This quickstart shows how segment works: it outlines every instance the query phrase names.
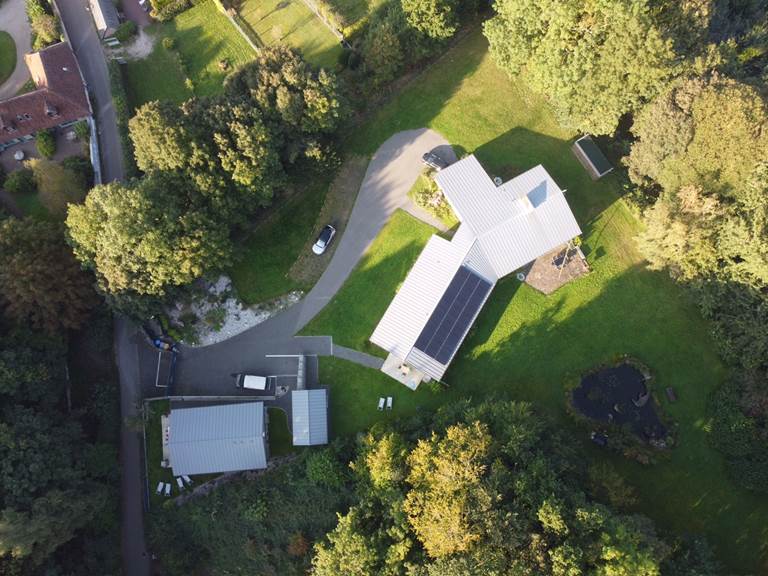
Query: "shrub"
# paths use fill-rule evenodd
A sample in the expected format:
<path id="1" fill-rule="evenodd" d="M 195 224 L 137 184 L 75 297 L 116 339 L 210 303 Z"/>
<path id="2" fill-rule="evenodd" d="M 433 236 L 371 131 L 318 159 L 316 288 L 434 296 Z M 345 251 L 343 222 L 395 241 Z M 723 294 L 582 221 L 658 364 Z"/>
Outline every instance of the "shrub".
<path id="1" fill-rule="evenodd" d="M 14 172 L 13 172 L 6 178 L 4 186 L 7 191 L 16 194 L 34 194 L 37 190 L 33 177 L 32 169 L 27 168 L 23 168 Z"/>
<path id="2" fill-rule="evenodd" d="M 74 126 L 74 131 L 78 139 L 84 142 L 88 143 L 90 140 L 90 128 L 86 120 L 82 120 L 77 122 Z"/>
<path id="3" fill-rule="evenodd" d="M 169 51 L 174 50 L 176 47 L 176 42 L 175 38 L 171 37 L 164 37 L 162 40 L 162 44 L 163 48 Z"/>
<path id="4" fill-rule="evenodd" d="M 36 138 L 36 147 L 41 156 L 48 159 L 52 158 L 56 151 L 56 143 L 54 134 L 52 130 L 45 130 L 37 133 Z"/>
<path id="5" fill-rule="evenodd" d="M 62 160 L 62 165 L 67 169 L 77 175 L 84 189 L 90 189 L 94 183 L 94 170 L 90 160 L 83 156 L 72 156 Z"/>
<path id="6" fill-rule="evenodd" d="M 115 33 L 115 37 L 121 42 L 126 42 L 136 35 L 138 30 L 136 23 L 130 20 L 126 20 L 126 21 L 119 25 L 119 26 Z"/>

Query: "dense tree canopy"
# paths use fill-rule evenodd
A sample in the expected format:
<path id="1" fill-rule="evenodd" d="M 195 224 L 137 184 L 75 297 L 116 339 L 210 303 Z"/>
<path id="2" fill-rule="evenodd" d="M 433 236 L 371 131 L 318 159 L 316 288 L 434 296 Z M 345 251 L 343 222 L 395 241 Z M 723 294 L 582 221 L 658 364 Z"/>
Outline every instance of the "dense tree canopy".
<path id="1" fill-rule="evenodd" d="M 432 39 L 439 40 L 450 38 L 458 29 L 457 0 L 401 0 L 401 4 L 407 20 L 410 26 Z"/>
<path id="2" fill-rule="evenodd" d="M 146 173 L 143 179 L 125 184 L 112 183 L 92 190 L 83 206 L 71 206 L 66 223 L 76 256 L 85 266 L 95 271 L 101 288 L 113 302 L 131 301 L 132 311 L 147 297 L 163 297 L 176 287 L 183 286 L 209 272 L 226 267 L 232 258 L 232 230 L 244 225 L 259 208 L 270 204 L 275 190 L 284 182 L 285 170 L 300 159 L 325 166 L 334 159 L 330 138 L 343 117 L 344 109 L 333 74 L 313 71 L 295 52 L 282 46 L 262 50 L 255 60 L 229 77 L 223 95 L 209 99 L 192 99 L 180 106 L 152 101 L 140 108 L 129 123 L 138 167 Z"/>
<path id="3" fill-rule="evenodd" d="M 529 85 L 549 98 L 564 123 L 581 131 L 602 134 L 613 133 L 622 115 L 638 109 L 642 103 L 659 93 L 673 74 L 676 66 L 673 42 L 656 22 L 649 0 L 610 1 L 596 0 L 497 0 L 495 4 L 497 15 L 485 24 L 485 33 L 489 40 L 492 56 L 501 68 L 515 76 L 522 72 Z"/>
<path id="4" fill-rule="evenodd" d="M 84 204 L 70 207 L 67 223 L 75 254 L 83 263 L 94 270 L 103 289 L 111 294 L 128 291 L 150 295 L 163 295 L 169 287 L 187 284 L 200 276 L 212 267 L 226 266 L 231 256 L 231 245 L 228 228 L 203 209 L 194 210 L 194 206 L 202 204 L 195 186 L 188 179 L 174 173 L 156 171 L 137 182 L 128 184 L 112 183 L 94 188 Z"/>
<path id="5" fill-rule="evenodd" d="M 0 222 L 0 308 L 6 317 L 17 323 L 46 330 L 51 333 L 79 328 L 87 318 L 88 312 L 94 303 L 95 295 L 92 285 L 92 277 L 82 271 L 65 241 L 62 227 L 57 224 L 35 221 L 30 219 L 18 220 L 14 218 Z"/>
<path id="6" fill-rule="evenodd" d="M 357 457 L 352 466 L 356 477 L 358 502 L 345 514 L 324 541 L 316 544 L 312 573 L 316 576 L 340 576 L 370 574 L 436 576 L 523 574 L 558 575 L 595 574 L 617 576 L 656 576 L 662 574 L 714 574 L 718 570 L 705 546 L 666 541 L 657 534 L 649 518 L 620 512 L 596 501 L 577 486 L 584 472 L 570 454 L 568 441 L 558 435 L 529 405 L 509 402 L 490 402 L 475 406 L 463 403 L 443 409 L 429 430 L 376 428 L 361 439 Z"/>

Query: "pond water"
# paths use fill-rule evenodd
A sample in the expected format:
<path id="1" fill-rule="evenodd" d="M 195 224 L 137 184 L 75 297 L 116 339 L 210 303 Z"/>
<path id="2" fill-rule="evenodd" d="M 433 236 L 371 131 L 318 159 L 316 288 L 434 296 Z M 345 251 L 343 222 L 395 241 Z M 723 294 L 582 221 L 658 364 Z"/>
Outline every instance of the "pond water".
<path id="1" fill-rule="evenodd" d="M 623 363 L 617 366 L 610 367 L 595 371 L 583 377 L 579 387 L 573 390 L 572 395 L 573 405 L 577 411 L 588 418 L 602 422 L 613 423 L 621 426 L 627 423 L 636 435 L 646 440 L 659 439 L 666 437 L 667 430 L 658 417 L 653 398 L 649 395 L 644 374 L 637 368 L 628 363 Z"/>

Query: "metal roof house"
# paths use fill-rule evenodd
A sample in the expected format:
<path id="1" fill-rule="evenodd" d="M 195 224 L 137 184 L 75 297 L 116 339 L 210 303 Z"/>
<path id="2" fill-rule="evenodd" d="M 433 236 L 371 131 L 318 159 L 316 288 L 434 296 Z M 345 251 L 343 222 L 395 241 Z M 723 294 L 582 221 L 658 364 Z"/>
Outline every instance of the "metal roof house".
<path id="1" fill-rule="evenodd" d="M 115 4 L 110 0 L 89 0 L 89 7 L 100 38 L 104 39 L 114 35 L 120 24 L 119 16 Z"/>
<path id="2" fill-rule="evenodd" d="M 268 454 L 264 404 L 260 402 L 243 403 L 172 409 L 169 418 L 169 463 L 175 476 L 226 472 L 266 468 Z"/>
<path id="3" fill-rule="evenodd" d="M 497 186 L 472 154 L 439 172 L 434 178 L 461 224 L 450 241 L 434 235 L 428 242 L 370 338 L 371 342 L 390 353 L 381 370 L 413 389 L 422 381 L 441 380 L 452 360 L 498 280 L 578 236 L 581 232 L 562 191 L 543 167 L 539 165 L 509 181 Z"/>
<path id="4" fill-rule="evenodd" d="M 323 388 L 313 389 L 294 390 L 291 392 L 293 445 L 298 446 L 323 445 L 328 443 L 328 390 Z"/>

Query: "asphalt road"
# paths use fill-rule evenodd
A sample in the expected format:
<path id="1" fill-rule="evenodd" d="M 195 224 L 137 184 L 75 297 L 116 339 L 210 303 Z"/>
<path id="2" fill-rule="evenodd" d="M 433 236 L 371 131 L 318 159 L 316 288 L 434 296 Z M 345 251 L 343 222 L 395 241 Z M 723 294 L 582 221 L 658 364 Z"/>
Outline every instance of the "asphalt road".
<path id="1" fill-rule="evenodd" d="M 90 13 L 86 9 L 86 0 L 57 0 L 57 4 L 72 47 L 77 58 L 90 93 L 98 128 L 101 153 L 103 182 L 121 180 L 124 176 L 122 153 L 105 56 Z"/>
<path id="2" fill-rule="evenodd" d="M 384 142 L 371 159 L 349 220 L 331 261 L 320 279 L 304 299 L 269 320 L 223 342 L 205 347 L 183 347 L 176 377 L 178 394 L 213 394 L 231 390 L 231 372 L 247 372 L 273 374 L 281 367 L 265 356 L 271 354 L 309 354 L 328 355 L 332 353 L 329 339 L 325 337 L 294 337 L 298 332 L 323 309 L 339 290 L 382 228 L 398 208 L 405 209 L 430 222 L 430 217 L 413 206 L 407 195 L 423 169 L 421 157 L 425 151 L 435 150 L 452 163 L 456 158 L 452 149 L 443 137 L 428 129 L 399 132 Z"/>
<path id="3" fill-rule="evenodd" d="M 105 56 L 90 14 L 86 9 L 86 0 L 57 0 L 57 6 L 70 42 L 79 64 L 90 93 L 99 132 L 103 183 L 124 178 L 122 153 Z M 121 431 L 120 463 L 121 467 L 121 546 L 124 576 L 150 576 L 151 568 L 144 537 L 141 446 L 141 436 L 127 427 L 124 422 Z M 115 351 L 120 379 L 121 401 L 121 414 L 124 420 L 138 416 L 141 394 L 138 354 L 139 339 L 135 327 L 123 318 L 115 317 Z"/>

